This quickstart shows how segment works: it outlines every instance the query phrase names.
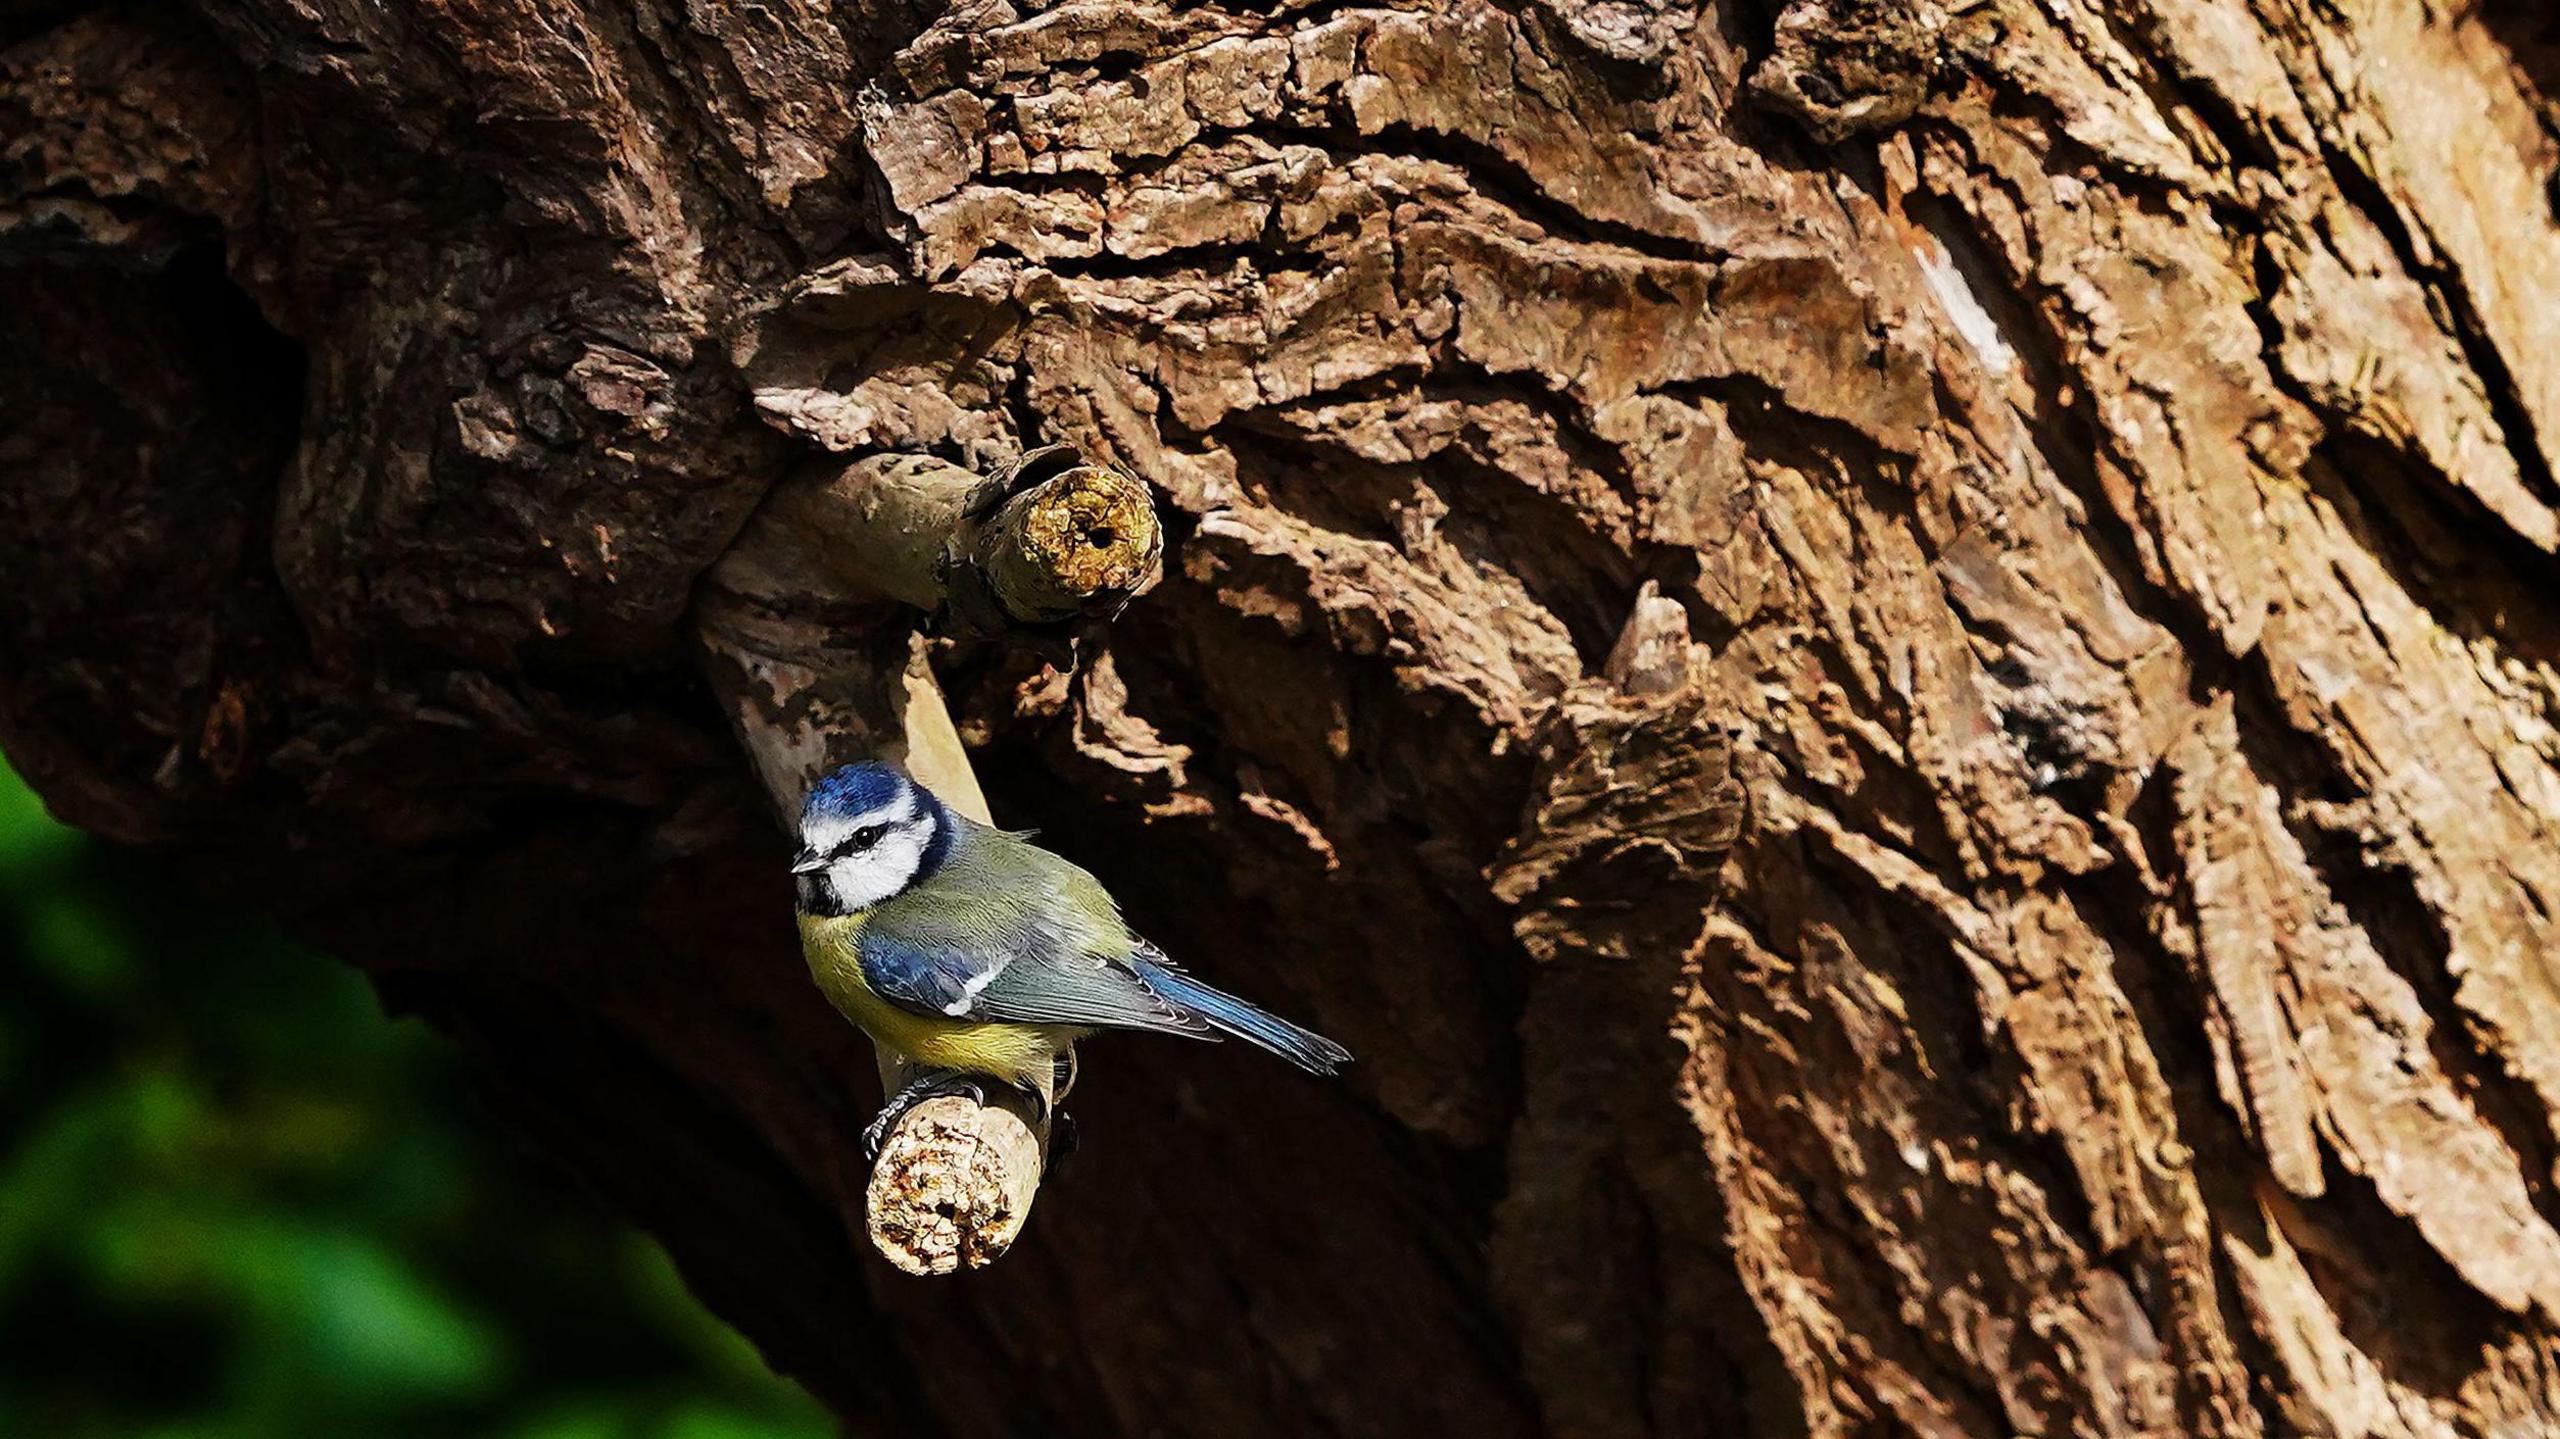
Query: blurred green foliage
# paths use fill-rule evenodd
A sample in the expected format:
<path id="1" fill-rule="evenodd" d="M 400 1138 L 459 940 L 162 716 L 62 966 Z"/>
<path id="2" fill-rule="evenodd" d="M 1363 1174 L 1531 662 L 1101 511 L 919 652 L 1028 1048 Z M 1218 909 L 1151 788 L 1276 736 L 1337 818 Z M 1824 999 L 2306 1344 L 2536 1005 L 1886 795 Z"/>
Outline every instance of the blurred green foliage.
<path id="1" fill-rule="evenodd" d="M 450 1057 L 420 1025 L 387 1021 L 353 970 L 294 946 L 252 916 L 204 900 L 142 858 L 113 851 L 51 821 L 24 786 L 0 765 L 0 1435 L 69 1439 L 303 1439 L 307 1436 L 492 1436 L 501 1439 L 815 1439 L 833 1428 L 809 1398 L 767 1372 L 748 1345 L 694 1304 L 654 1245 L 603 1214 L 467 1109 Z"/>

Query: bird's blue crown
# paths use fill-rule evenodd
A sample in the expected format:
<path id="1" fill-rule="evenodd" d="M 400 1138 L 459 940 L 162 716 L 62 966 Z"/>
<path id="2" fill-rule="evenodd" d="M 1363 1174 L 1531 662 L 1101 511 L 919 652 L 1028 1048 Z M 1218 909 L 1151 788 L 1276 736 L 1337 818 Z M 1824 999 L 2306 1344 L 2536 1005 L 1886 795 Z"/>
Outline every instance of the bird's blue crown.
<path id="1" fill-rule="evenodd" d="M 811 790 L 804 805 L 803 822 L 826 818 L 850 818 L 876 810 L 892 803 L 914 783 L 896 768 L 879 761 L 867 761 L 838 767 L 820 778 Z"/>

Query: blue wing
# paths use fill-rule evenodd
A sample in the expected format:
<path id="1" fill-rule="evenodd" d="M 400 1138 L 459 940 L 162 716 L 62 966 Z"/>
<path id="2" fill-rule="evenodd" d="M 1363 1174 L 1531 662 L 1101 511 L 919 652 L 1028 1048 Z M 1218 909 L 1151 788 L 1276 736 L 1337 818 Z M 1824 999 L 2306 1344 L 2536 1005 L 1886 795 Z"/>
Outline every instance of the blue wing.
<path id="1" fill-rule="evenodd" d="M 1352 1058 L 1348 1050 L 1337 1043 L 1187 975 L 1151 945 L 1143 945 L 1130 963 L 1147 985 L 1189 1013 L 1197 1014 L 1217 1031 L 1246 1039 L 1316 1075 L 1333 1075 Z"/>
<path id="2" fill-rule="evenodd" d="M 880 998 L 916 1014 L 956 1020 L 1139 1029 L 1208 1037 L 1212 1030 L 1203 1018 L 1170 1002 L 1125 962 L 1060 944 L 1056 935 L 1036 928 L 1004 935 L 997 943 L 964 948 L 926 927 L 899 924 L 886 906 L 863 926 L 855 943 L 864 981 Z"/>

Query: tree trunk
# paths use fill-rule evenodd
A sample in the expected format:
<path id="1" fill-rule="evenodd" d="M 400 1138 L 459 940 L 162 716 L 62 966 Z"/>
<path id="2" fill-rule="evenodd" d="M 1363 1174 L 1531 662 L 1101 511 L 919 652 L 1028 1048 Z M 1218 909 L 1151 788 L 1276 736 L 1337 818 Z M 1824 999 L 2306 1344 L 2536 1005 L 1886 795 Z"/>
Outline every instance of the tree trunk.
<path id="1" fill-rule="evenodd" d="M 473 1050 L 507 1113 L 664 1239 L 702 1295 L 868 1435 L 2560 1435 L 2560 285 L 2560 43 L 2529 3 L 1907 0 L 1687 10 L 1649 0 L 1476 0 L 1426 8 L 892 1 L 17 4 L 1 7 L 0 740 L 66 819 L 186 853 L 214 882 L 272 904 Z M 1016 650 L 946 643 L 935 656 L 995 812 L 1098 871 L 1167 951 L 1353 1048 L 1344 1083 L 1301 1081 L 1242 1047 L 1098 1040 L 1073 1105 L 1085 1137 L 1009 1258 L 973 1280 L 909 1280 L 859 1246 L 870 1058 L 800 968 L 778 833 L 690 653 L 693 591 L 780 476 L 898 451 L 989 469 L 1055 441 L 1144 479 L 1169 519 L 1168 579 L 1060 675 Z"/>

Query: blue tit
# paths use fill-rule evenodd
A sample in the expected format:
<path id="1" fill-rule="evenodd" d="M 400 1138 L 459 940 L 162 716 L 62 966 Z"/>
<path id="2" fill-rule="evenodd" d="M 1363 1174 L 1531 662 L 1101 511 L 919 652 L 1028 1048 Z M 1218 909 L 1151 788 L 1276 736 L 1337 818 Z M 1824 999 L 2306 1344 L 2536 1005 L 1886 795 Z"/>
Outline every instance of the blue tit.
<path id="1" fill-rule="evenodd" d="M 1351 1057 L 1342 1046 L 1188 976 L 1127 926 L 1110 894 L 1091 873 L 1012 834 L 958 815 L 924 787 L 890 765 L 867 762 L 837 768 L 818 781 L 805 801 L 795 864 L 799 926 L 806 959 L 818 986 L 836 1008 L 870 1035 L 885 1060 L 903 1060 L 928 1072 L 894 1097 L 867 1139 L 873 1149 L 899 1113 L 929 1093 L 976 1089 L 963 1076 L 988 1076 L 1029 1092 L 1045 1108 L 1073 1042 L 1099 1029 L 1129 1029 L 1210 1039 L 1233 1034 L 1316 1074 L 1331 1074 Z"/>

